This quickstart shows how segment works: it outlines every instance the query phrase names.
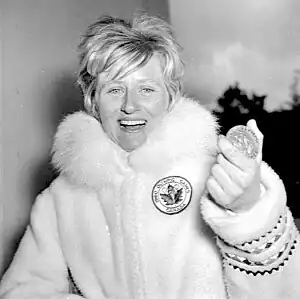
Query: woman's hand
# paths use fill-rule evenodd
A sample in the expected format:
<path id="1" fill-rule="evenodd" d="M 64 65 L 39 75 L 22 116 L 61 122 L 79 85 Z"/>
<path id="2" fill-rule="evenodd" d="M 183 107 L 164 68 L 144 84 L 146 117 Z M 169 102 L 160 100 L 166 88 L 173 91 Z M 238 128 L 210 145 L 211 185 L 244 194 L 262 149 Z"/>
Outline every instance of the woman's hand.
<path id="1" fill-rule="evenodd" d="M 207 190 L 209 191 L 210 195 L 217 204 L 228 210 L 235 212 L 241 212 L 250 210 L 260 198 L 261 189 L 260 180 L 260 166 L 262 159 L 262 151 L 263 135 L 258 129 L 254 120 L 250 120 L 247 125 L 256 135 L 258 137 L 260 145 L 260 151 L 255 160 L 247 157 L 236 149 L 232 144 L 225 136 L 221 135 L 220 136 L 218 141 L 219 153 L 217 157 L 217 163 L 212 167 L 211 174 L 207 182 Z"/>

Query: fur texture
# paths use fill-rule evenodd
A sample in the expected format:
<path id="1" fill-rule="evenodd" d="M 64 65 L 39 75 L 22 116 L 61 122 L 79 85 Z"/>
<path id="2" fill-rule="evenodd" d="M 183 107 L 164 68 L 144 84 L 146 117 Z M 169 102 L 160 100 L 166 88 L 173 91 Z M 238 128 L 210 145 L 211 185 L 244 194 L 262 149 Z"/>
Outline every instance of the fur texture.
<path id="1" fill-rule="evenodd" d="M 269 228 L 285 203 L 284 188 L 268 167 L 262 167 L 262 177 L 269 188 L 266 195 L 254 209 L 244 214 L 230 215 L 205 197 L 205 183 L 216 160 L 218 127 L 215 119 L 208 111 L 192 100 L 182 97 L 158 127 L 141 147 L 130 153 L 123 151 L 106 136 L 97 120 L 83 112 L 78 112 L 67 117 L 58 128 L 53 148 L 53 163 L 61 175 L 38 197 L 31 215 L 31 225 L 27 230 L 13 264 L 7 272 L 1 284 L 0 297 L 4 299 L 16 299 L 21 297 L 25 299 L 50 297 L 54 299 L 61 299 L 68 290 L 68 282 L 65 277 L 69 267 L 75 282 L 86 299 L 122 298 L 173 299 L 178 298 L 195 299 L 228 298 L 226 287 L 231 298 L 275 298 L 285 287 L 281 276 L 252 278 L 227 266 L 222 270 L 222 261 L 209 225 L 219 236 L 232 243 L 239 243 L 251 236 L 259 237 L 262 230 Z M 193 189 L 191 202 L 183 212 L 171 216 L 163 214 L 154 207 L 151 196 L 152 188 L 160 178 L 177 175 L 186 178 L 191 184 Z M 296 290 L 290 295 L 281 298 L 299 298 L 297 287 L 298 276 L 293 265 L 299 265 L 300 256 L 298 251 L 283 274 L 294 275 L 295 279 L 285 286 L 287 291 Z M 202 211 L 203 218 L 200 213 L 200 200 Z"/>
<path id="2" fill-rule="evenodd" d="M 194 101 L 190 99 L 182 97 L 178 102 L 170 113 L 166 115 L 162 123 L 148 138 L 146 143 L 136 150 L 130 153 L 124 151 L 107 137 L 100 124 L 95 118 L 83 112 L 78 112 L 67 117 L 61 124 L 58 129 L 53 147 L 53 164 L 62 173 L 67 175 L 70 179 L 76 183 L 98 188 L 103 184 L 108 184 L 112 181 L 115 174 L 124 174 L 129 167 L 136 172 L 142 172 L 144 171 L 156 173 L 163 172 L 183 157 L 200 157 L 205 165 L 206 159 L 216 156 L 217 129 L 218 127 L 215 118 L 204 108 Z"/>
<path id="3" fill-rule="evenodd" d="M 143 145 L 131 153 L 123 151 L 107 137 L 98 121 L 82 112 L 76 113 L 66 118 L 60 126 L 56 135 L 53 151 L 53 163 L 71 184 L 92 190 L 97 193 L 97 200 L 101 205 L 101 212 L 89 212 L 89 221 L 98 223 L 103 214 L 103 223 L 97 233 L 86 232 L 80 241 L 76 240 L 72 245 L 69 236 L 71 228 L 62 239 L 68 240 L 68 244 L 62 245 L 70 248 L 68 256 L 77 267 L 82 261 L 73 256 L 72 248 L 91 242 L 87 237 L 96 234 L 101 240 L 101 245 L 95 244 L 91 248 L 101 248 L 101 259 L 112 263 L 104 268 L 109 269 L 104 275 L 99 261 L 98 279 L 103 280 L 109 294 L 116 286 L 109 287 L 111 281 L 115 281 L 115 277 L 123 274 L 124 279 L 118 284 L 127 290 L 129 298 L 195 298 L 204 293 L 208 297 L 224 298 L 224 289 L 220 258 L 210 230 L 202 220 L 199 210 L 199 201 L 205 190 L 205 184 L 216 155 L 217 133 L 217 123 L 211 113 L 191 99 L 181 98 L 163 120 L 157 129 L 153 131 Z M 185 177 L 191 184 L 193 189 L 191 203 L 183 212 L 172 216 L 164 214 L 156 209 L 152 201 L 151 194 L 153 187 L 157 181 L 168 176 L 178 176 Z M 67 188 L 60 185 L 55 190 L 60 203 L 64 201 L 77 202 L 75 212 L 70 209 L 71 204 L 65 204 L 64 212 L 68 209 L 69 216 L 64 215 L 64 220 L 69 217 L 78 223 L 86 223 L 87 219 L 82 217 L 82 211 L 87 210 L 89 200 L 87 195 L 78 197 L 78 192 L 74 195 L 61 195 Z M 85 279 L 80 271 L 77 273 L 75 268 L 74 275 L 80 282 Z M 111 235 L 107 237 L 106 225 Z M 111 252 L 107 252 L 107 248 L 111 248 Z M 90 283 L 86 281 L 82 287 Z"/>
<path id="4" fill-rule="evenodd" d="M 256 238 L 268 231 L 274 226 L 286 203 L 286 196 L 284 186 L 276 174 L 264 162 L 261 168 L 262 178 L 268 186 L 268 194 L 250 211 L 236 215 L 230 215 L 206 197 L 205 188 L 205 183 L 217 153 L 217 141 L 218 125 L 212 114 L 195 101 L 188 98 L 183 97 L 177 101 L 172 111 L 165 117 L 160 125 L 148 138 L 146 143 L 136 150 L 130 153 L 124 151 L 107 137 L 100 124 L 96 119 L 83 112 L 79 112 L 69 116 L 61 124 L 56 135 L 53 150 L 53 164 L 74 183 L 87 186 L 98 190 L 109 185 L 115 185 L 116 181 L 134 174 L 145 173 L 154 182 L 166 176 L 181 173 L 192 173 L 196 175 L 195 168 L 196 163 L 201 170 L 197 172 L 199 179 L 193 180 L 199 190 L 198 194 L 202 196 L 201 207 L 203 218 L 212 227 L 216 234 L 220 236 L 232 244 L 239 244 Z M 260 214 L 265 216 L 256 218 Z M 253 222 L 253 218 L 258 220 Z"/>

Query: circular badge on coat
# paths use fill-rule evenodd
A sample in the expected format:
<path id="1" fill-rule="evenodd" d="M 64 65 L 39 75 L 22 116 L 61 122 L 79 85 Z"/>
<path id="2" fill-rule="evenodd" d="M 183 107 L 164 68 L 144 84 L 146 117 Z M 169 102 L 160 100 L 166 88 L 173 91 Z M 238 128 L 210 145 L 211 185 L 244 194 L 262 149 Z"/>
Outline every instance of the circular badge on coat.
<path id="1" fill-rule="evenodd" d="M 153 202 L 157 209 L 166 214 L 170 215 L 179 213 L 183 211 L 189 204 L 191 200 L 192 194 L 192 187 L 190 183 L 185 178 L 178 176 L 169 176 L 158 181 L 154 186 L 152 192 L 152 198 Z"/>

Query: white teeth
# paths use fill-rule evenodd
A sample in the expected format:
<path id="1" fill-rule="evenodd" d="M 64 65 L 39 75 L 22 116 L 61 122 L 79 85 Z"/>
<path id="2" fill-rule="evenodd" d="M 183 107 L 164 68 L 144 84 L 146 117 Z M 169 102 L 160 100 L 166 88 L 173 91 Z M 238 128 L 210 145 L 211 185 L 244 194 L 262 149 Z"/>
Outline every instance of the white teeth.
<path id="1" fill-rule="evenodd" d="M 145 123 L 145 121 L 141 120 L 123 120 L 119 122 L 121 123 L 119 124 L 129 126 L 140 125 L 144 125 Z"/>

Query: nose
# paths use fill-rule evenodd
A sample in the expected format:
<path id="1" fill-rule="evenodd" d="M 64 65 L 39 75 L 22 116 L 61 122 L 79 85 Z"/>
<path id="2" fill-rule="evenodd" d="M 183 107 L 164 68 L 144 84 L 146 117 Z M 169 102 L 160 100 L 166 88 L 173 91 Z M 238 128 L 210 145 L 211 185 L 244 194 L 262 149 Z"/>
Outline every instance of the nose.
<path id="1" fill-rule="evenodd" d="M 121 111 L 125 113 L 126 114 L 130 114 L 134 113 L 137 109 L 137 105 L 138 99 L 137 95 L 133 92 L 126 92 L 126 93 L 124 96 L 121 108 Z"/>

